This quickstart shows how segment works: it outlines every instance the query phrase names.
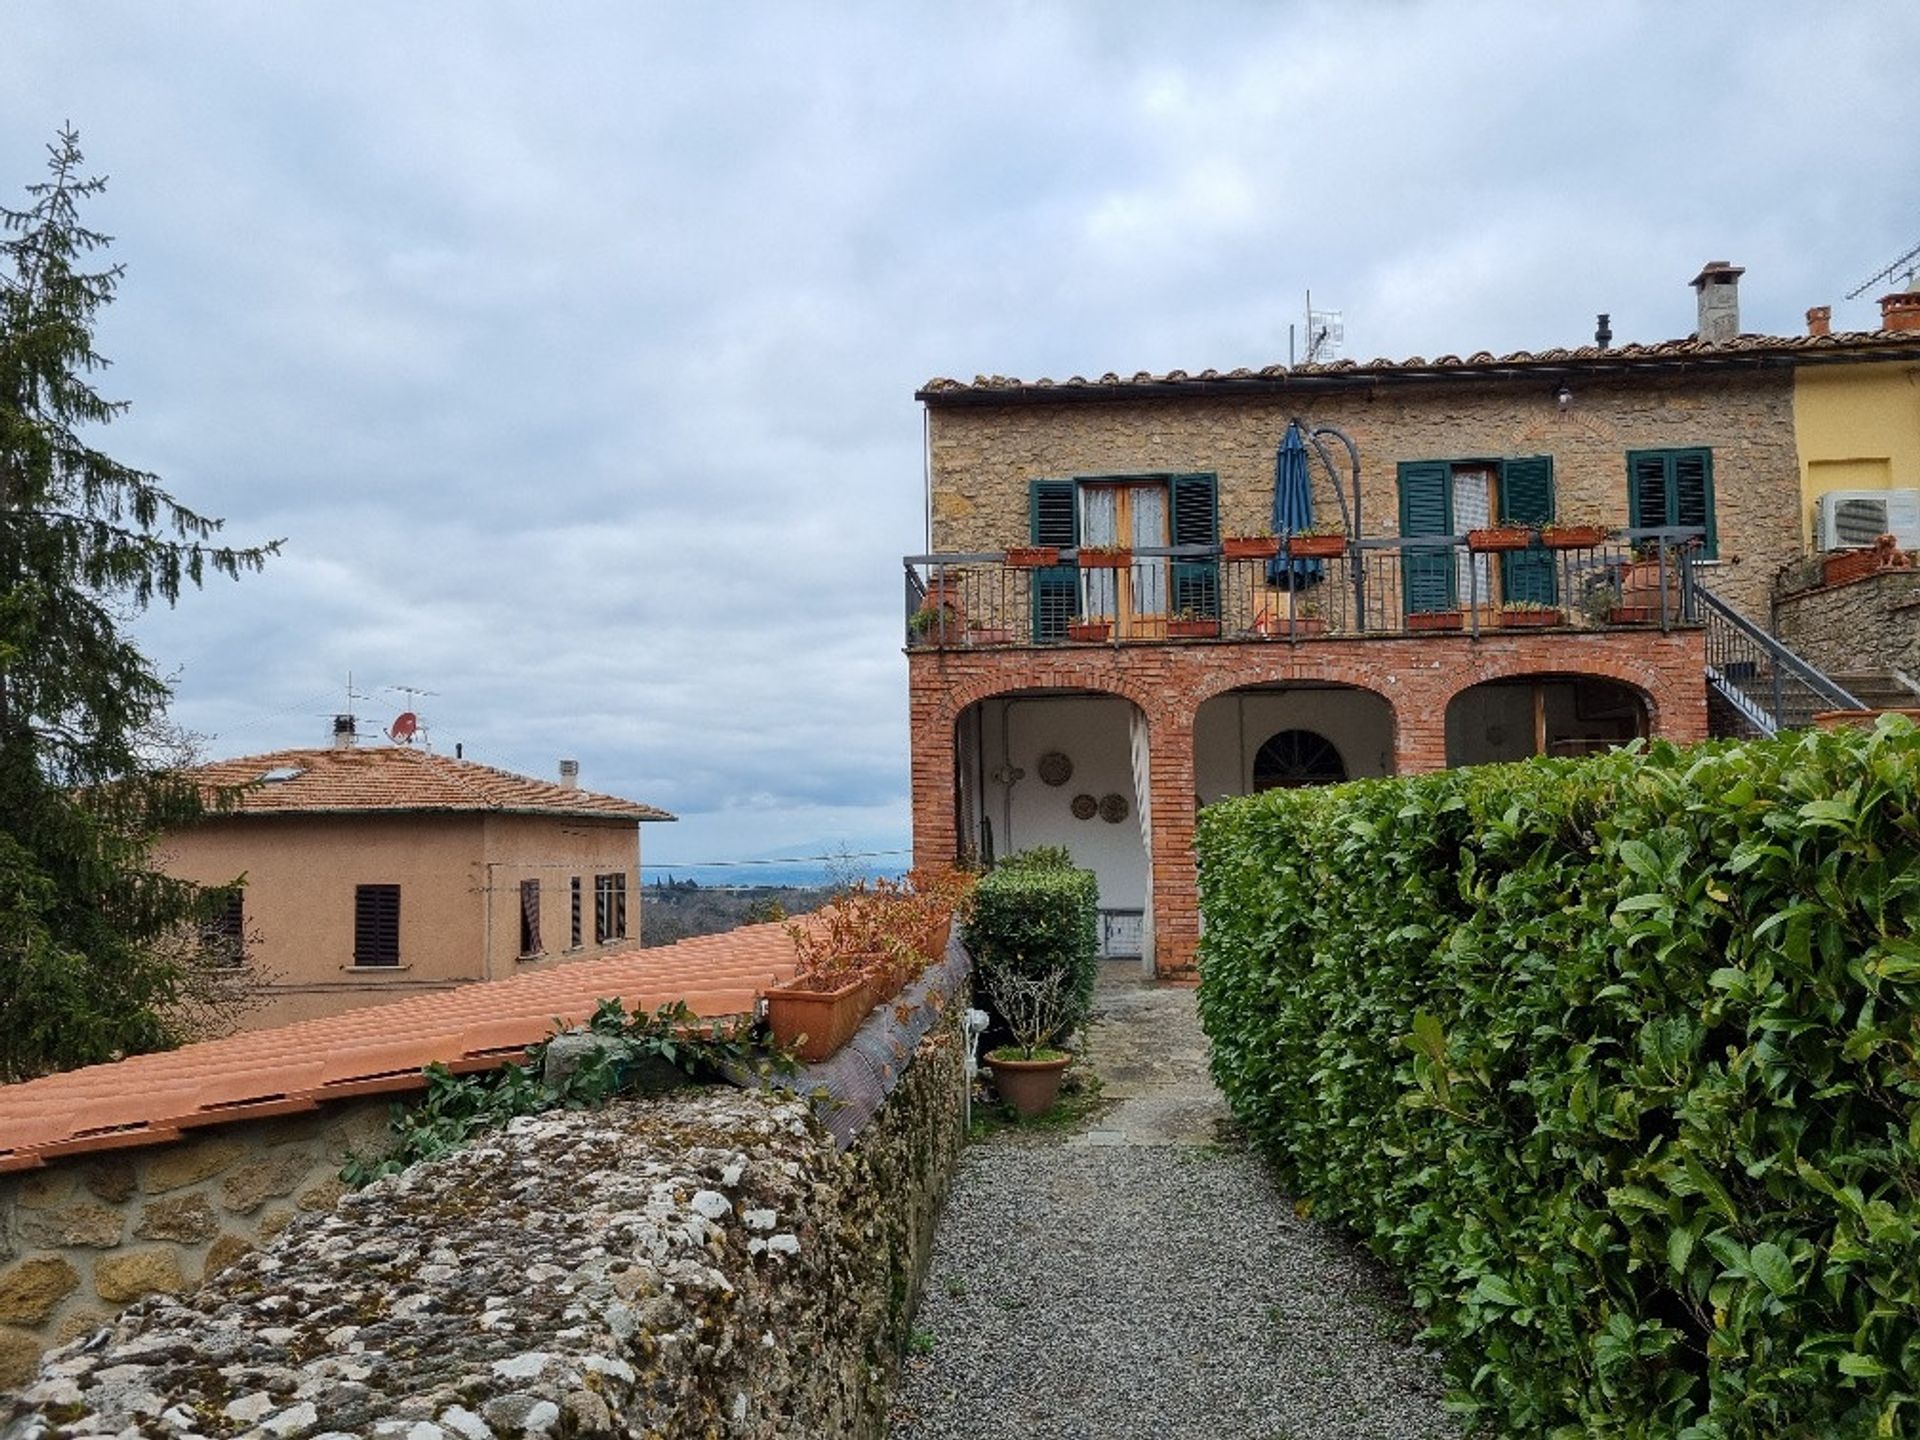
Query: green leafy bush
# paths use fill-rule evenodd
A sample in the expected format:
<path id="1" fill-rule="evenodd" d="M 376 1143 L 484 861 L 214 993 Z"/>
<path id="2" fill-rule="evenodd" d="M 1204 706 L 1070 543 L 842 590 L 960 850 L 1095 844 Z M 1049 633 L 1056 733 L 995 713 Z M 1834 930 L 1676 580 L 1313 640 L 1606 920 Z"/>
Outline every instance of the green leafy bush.
<path id="1" fill-rule="evenodd" d="M 964 927 L 963 940 L 981 972 L 1005 971 L 1032 980 L 1064 969 L 1069 978 L 1069 1001 L 1062 1034 L 1070 1034 L 1086 1025 L 1098 972 L 1098 884 L 1093 872 L 1074 868 L 1061 851 L 1037 851 L 1014 855 L 980 878 L 973 892 L 973 910 Z M 989 1038 L 1006 1029 L 982 986 L 976 986 L 976 999 L 995 1019 Z"/>
<path id="2" fill-rule="evenodd" d="M 1872 731 L 1809 732 L 1753 744 L 1652 750 L 1265 794 L 1209 808 L 1199 826 L 1203 929 L 1200 1000 L 1216 1080 L 1304 1208 L 1353 1229 L 1398 1270 L 1449 1356 L 1459 1406 L 1497 1434 L 1707 1439 L 1920 1434 L 1920 731 L 1900 720 Z"/>

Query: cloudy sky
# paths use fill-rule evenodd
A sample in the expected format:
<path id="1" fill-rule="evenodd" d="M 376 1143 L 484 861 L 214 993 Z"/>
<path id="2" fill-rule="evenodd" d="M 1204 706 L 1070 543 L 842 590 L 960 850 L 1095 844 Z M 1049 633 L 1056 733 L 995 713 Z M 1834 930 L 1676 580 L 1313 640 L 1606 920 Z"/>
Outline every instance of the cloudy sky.
<path id="1" fill-rule="evenodd" d="M 1809 304 L 1834 303 L 1836 328 L 1868 328 L 1878 310 L 1844 293 L 1919 242 L 1920 4 L 1608 3 L 556 4 L 0 0 L 0 195 L 16 205 L 63 121 L 112 187 L 90 213 L 128 273 L 98 341 L 115 363 L 104 388 L 134 405 L 104 442 L 246 539 L 286 537 L 284 556 L 237 587 L 222 581 L 141 622 L 143 643 L 176 682 L 176 715 L 218 756 L 319 742 L 351 675 L 367 727 L 418 708 L 437 747 L 540 775 L 576 755 L 585 783 L 681 814 L 645 836 L 649 863 L 904 845 L 908 824 L 899 557 L 922 548 L 921 382 L 932 376 L 1093 374 L 1281 362 L 1305 292 L 1344 312 L 1348 353 L 1360 358 L 1582 344 L 1605 309 L 1619 341 L 1666 339 L 1692 330 L 1691 276 L 1710 257 L 1742 263 L 1745 327 L 1793 334 Z"/>

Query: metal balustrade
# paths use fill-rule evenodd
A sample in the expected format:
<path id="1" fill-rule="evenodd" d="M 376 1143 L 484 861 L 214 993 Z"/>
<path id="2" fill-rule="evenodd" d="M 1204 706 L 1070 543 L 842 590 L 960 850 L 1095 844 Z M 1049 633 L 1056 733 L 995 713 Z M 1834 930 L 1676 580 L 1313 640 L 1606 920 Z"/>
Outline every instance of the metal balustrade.
<path id="1" fill-rule="evenodd" d="M 1705 625 L 1706 676 L 1709 687 L 1762 736 L 1811 724 L 1814 714 L 1828 710 L 1867 710 L 1861 700 L 1735 611 L 1704 587 L 1696 585 L 1692 594 Z"/>
<path id="2" fill-rule="evenodd" d="M 1245 642 L 1300 643 L 1330 637 L 1469 634 L 1555 627 L 1578 629 L 1660 628 L 1696 624 L 1693 560 L 1702 532 L 1670 528 L 1615 530 L 1590 543 L 1557 544 L 1558 537 L 1529 531 L 1519 549 L 1489 550 L 1470 543 L 1468 535 L 1344 540 L 1334 556 L 1302 555 L 1294 542 L 1281 541 L 1273 557 L 1246 558 L 1218 546 L 1138 548 L 1122 554 L 1068 550 L 933 554 L 905 557 L 906 644 L 911 648 L 965 649 L 1086 644 Z"/>

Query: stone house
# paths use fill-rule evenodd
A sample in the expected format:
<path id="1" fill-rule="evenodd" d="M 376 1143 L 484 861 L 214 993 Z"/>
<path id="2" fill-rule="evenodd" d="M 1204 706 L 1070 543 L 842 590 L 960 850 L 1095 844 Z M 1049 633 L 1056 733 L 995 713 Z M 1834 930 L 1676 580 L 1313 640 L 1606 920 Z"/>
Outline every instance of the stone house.
<path id="1" fill-rule="evenodd" d="M 1795 399 L 1803 374 L 1913 374 L 1920 336 L 1896 331 L 1773 338 L 1739 333 L 1736 268 L 1716 261 L 1695 278 L 1701 329 L 1687 340 L 1611 347 L 1604 333 L 1581 349 L 1064 380 L 932 380 L 917 393 L 927 412 L 926 552 L 906 561 L 915 863 L 1063 844 L 1100 876 L 1109 954 L 1137 954 L 1164 976 L 1191 974 L 1198 936 L 1192 832 L 1200 804 L 1257 789 L 1585 750 L 1647 735 L 1692 742 L 1709 734 L 1708 675 L 1734 688 L 1759 667 L 1710 658 L 1705 621 L 1764 632 L 1776 575 L 1802 556 L 1804 476 Z M 1273 528 L 1278 450 L 1294 419 L 1308 432 L 1312 516 L 1342 535 L 1325 558 L 1243 557 L 1232 542 Z"/>
<path id="2" fill-rule="evenodd" d="M 156 860 L 168 872 L 206 885 L 230 888 L 213 923 L 234 962 L 256 969 L 265 1004 L 238 1017 L 238 1024 L 258 1029 L 633 948 L 639 942 L 639 825 L 674 818 L 653 807 L 578 788 L 576 768 L 555 784 L 402 745 L 366 748 L 343 746 L 288 750 L 215 762 L 191 772 L 209 789 L 240 787 L 234 808 L 163 841 Z"/>

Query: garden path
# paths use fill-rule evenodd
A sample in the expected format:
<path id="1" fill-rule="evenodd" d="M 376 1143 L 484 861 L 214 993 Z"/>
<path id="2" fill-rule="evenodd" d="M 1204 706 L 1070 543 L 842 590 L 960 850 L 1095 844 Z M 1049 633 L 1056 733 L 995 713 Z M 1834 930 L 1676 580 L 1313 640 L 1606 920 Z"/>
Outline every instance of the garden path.
<path id="1" fill-rule="evenodd" d="M 1103 1101 L 1084 1123 L 993 1130 L 967 1147 L 947 1202 L 895 1411 L 892 1440 L 944 1440 L 1018 1434 L 1024 1440 L 1340 1440 L 1404 1440 L 1457 1433 L 1441 1407 L 1437 1366 L 1411 1339 L 1415 1326 L 1392 1286 L 1370 1259 L 1338 1234 L 1298 1218 L 1259 1160 L 1228 1135 L 1224 1104 L 1208 1078 L 1193 990 L 1143 982 L 1133 966 L 1109 965 L 1099 988 L 1088 1052 Z"/>

